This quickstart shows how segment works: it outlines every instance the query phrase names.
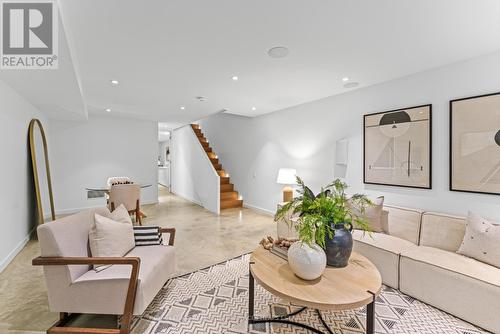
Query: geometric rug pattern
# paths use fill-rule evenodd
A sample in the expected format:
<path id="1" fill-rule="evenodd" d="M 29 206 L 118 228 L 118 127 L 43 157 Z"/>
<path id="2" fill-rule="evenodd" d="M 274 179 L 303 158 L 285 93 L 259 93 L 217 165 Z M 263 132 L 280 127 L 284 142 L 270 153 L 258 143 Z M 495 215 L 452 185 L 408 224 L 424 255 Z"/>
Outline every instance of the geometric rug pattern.
<path id="1" fill-rule="evenodd" d="M 220 264 L 169 280 L 142 316 L 134 318 L 132 334 L 197 334 L 217 334 L 221 333 L 238 334 L 248 333 L 257 334 L 277 333 L 282 334 L 308 334 L 307 330 L 284 324 L 256 324 L 249 326 L 247 322 L 248 312 L 248 278 L 249 256 L 248 254 Z M 396 290 L 384 286 L 376 302 L 376 333 L 411 334 L 417 333 L 434 334 L 477 334 L 488 333 L 448 314 L 403 294 Z M 357 334 L 365 332 L 366 307 L 355 310 L 330 312 L 322 311 L 323 318 L 335 334 Z M 293 312 L 299 307 L 283 301 L 269 293 L 256 283 L 255 288 L 255 316 L 260 317 L 278 316 Z M 300 322 L 326 332 L 314 310 L 308 309 L 292 318 L 295 322 Z"/>

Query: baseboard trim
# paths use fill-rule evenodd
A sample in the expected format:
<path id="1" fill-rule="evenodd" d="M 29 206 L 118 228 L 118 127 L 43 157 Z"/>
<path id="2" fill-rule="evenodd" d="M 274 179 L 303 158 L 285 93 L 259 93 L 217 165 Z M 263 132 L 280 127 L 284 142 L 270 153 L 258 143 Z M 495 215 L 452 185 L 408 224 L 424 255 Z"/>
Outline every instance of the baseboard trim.
<path id="1" fill-rule="evenodd" d="M 274 217 L 275 213 L 276 212 L 269 211 L 271 210 L 264 209 L 260 207 L 244 202 L 243 205 L 243 207 L 248 208 L 253 210 L 258 211 L 262 213 L 267 215 L 272 216 Z"/>
<path id="2" fill-rule="evenodd" d="M 8 254 L 6 258 L 3 259 L 0 263 L 0 273 L 4 271 L 4 270 L 20 252 L 25 246 L 31 238 L 34 233 L 35 233 L 36 229 L 36 227 L 34 227 L 23 240 L 21 240 L 15 248 Z"/>
<path id="3" fill-rule="evenodd" d="M 177 193 L 173 191 L 169 191 L 172 192 L 170 193 L 185 200 L 200 206 L 201 207 L 210 212 L 217 215 L 220 215 L 220 212 L 215 212 L 209 209 L 202 204 L 202 202 L 186 197 Z"/>
<path id="4" fill-rule="evenodd" d="M 176 196 L 177 196 L 183 199 L 198 205 L 202 207 L 204 207 L 202 203 L 199 201 L 195 200 L 191 198 L 186 197 L 175 192 L 171 190 L 170 192 Z"/>

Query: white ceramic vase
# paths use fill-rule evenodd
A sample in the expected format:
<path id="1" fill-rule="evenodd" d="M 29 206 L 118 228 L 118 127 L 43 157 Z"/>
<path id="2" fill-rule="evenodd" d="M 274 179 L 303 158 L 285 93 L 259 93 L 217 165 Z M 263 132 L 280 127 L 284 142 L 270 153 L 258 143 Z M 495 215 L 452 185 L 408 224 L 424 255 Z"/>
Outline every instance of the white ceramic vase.
<path id="1" fill-rule="evenodd" d="M 319 245 L 315 244 L 311 246 L 308 245 L 299 241 L 292 244 L 288 251 L 288 262 L 293 272 L 299 277 L 305 280 L 313 280 L 319 278 L 324 272 L 326 265 L 326 255 L 323 249 Z"/>

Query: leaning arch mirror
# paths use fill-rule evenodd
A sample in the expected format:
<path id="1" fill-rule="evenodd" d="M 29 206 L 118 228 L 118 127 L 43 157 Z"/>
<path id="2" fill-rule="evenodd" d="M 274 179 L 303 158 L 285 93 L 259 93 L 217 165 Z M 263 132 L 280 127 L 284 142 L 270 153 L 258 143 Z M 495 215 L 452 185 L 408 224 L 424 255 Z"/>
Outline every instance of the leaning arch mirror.
<path id="1" fill-rule="evenodd" d="M 49 163 L 47 142 L 44 130 L 41 122 L 37 119 L 32 119 L 29 126 L 29 142 L 32 165 L 34 186 L 35 190 L 36 210 L 38 224 L 43 224 L 45 219 L 45 212 L 50 211 L 50 216 L 51 220 L 55 220 L 55 213 L 52 189 Z"/>

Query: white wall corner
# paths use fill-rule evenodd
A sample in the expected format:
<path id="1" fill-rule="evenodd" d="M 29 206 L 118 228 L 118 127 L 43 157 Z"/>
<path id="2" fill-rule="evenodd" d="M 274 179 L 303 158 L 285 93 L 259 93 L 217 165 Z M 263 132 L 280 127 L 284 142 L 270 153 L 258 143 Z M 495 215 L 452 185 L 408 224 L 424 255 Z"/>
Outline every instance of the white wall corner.
<path id="1" fill-rule="evenodd" d="M 2 273 L 13 260 L 22 250 L 29 241 L 33 235 L 36 231 L 37 226 L 32 229 L 24 239 L 19 242 L 16 246 L 0 263 L 0 273 Z"/>

